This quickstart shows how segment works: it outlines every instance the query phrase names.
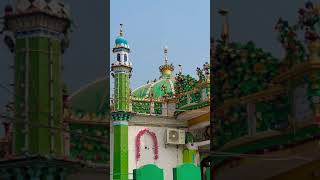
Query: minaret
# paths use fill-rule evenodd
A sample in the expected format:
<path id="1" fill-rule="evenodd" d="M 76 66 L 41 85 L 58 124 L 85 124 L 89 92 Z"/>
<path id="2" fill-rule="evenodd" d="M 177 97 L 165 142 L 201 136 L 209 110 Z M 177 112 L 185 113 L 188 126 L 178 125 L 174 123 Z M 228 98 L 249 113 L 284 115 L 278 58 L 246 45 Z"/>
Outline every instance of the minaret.
<path id="1" fill-rule="evenodd" d="M 173 64 L 168 64 L 168 48 L 166 45 L 164 48 L 164 53 L 165 59 L 164 57 L 165 62 L 163 66 L 162 64 L 159 68 L 159 69 L 161 73 L 161 78 L 171 78 L 172 76 L 172 72 L 174 71 L 174 67 Z"/>
<path id="2" fill-rule="evenodd" d="M 129 59 L 130 48 L 129 47 L 127 40 L 123 38 L 124 34 L 122 24 L 120 24 L 120 35 L 115 41 L 115 45 L 113 49 L 113 51 L 115 58 L 111 68 L 112 68 L 114 79 L 115 84 L 114 85 L 115 89 L 114 93 L 115 97 L 115 110 L 118 111 L 128 111 L 129 109 L 129 99 L 130 93 L 129 82 L 130 76 L 131 78 L 132 65 Z"/>
<path id="3" fill-rule="evenodd" d="M 132 66 L 129 57 L 130 49 L 128 43 L 126 39 L 124 39 L 124 34 L 122 24 L 120 24 L 120 35 L 115 41 L 115 45 L 113 51 L 115 57 L 114 62 L 111 67 L 112 73 L 113 78 L 114 76 L 114 104 L 115 110 L 112 114 L 113 134 L 113 166 L 112 170 L 113 174 L 113 179 L 120 180 L 128 180 L 128 121 L 132 115 L 129 111 L 130 90 L 129 85 L 129 80 L 131 76 Z"/>
<path id="4" fill-rule="evenodd" d="M 62 139 L 60 127 L 62 123 L 62 79 L 61 75 L 62 59 L 62 55 L 71 25 L 71 21 L 68 11 L 61 2 L 53 1 L 49 3 L 43 2 L 41 7 L 32 1 L 25 1 L 17 0 L 12 8 L 7 7 L 4 18 L 5 26 L 5 31 L 13 34 L 12 37 L 6 35 L 6 43 L 15 55 L 14 68 L 14 108 L 15 112 L 14 133 L 14 153 L 17 155 L 26 153 L 33 154 L 47 155 L 49 154 L 59 156 L 63 154 Z M 10 8 L 10 12 L 6 11 Z"/>
<path id="5" fill-rule="evenodd" d="M 64 3 L 60 0 L 53 0 L 49 1 L 43 0 L 16 0 L 13 6 L 9 5 L 5 8 L 4 23 L 5 42 L 14 56 L 14 102 L 13 135 L 13 155 L 15 159 L 14 169 L 12 169 L 12 159 L 4 159 L 0 168 L 1 178 L 6 179 L 41 179 L 45 180 L 60 179 L 65 179 L 79 164 L 63 159 L 63 108 L 62 79 L 61 75 L 62 67 L 62 54 L 68 46 L 71 23 L 71 18 L 68 10 Z"/>

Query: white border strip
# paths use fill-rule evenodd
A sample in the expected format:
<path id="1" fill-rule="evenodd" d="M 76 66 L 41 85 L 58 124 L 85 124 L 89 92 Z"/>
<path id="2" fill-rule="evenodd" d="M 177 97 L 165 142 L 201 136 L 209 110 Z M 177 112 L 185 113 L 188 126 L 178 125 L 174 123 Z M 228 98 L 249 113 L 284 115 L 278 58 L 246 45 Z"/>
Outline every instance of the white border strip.
<path id="1" fill-rule="evenodd" d="M 114 126 L 123 125 L 128 125 L 128 122 L 126 121 L 116 121 L 112 122 L 113 127 Z"/>

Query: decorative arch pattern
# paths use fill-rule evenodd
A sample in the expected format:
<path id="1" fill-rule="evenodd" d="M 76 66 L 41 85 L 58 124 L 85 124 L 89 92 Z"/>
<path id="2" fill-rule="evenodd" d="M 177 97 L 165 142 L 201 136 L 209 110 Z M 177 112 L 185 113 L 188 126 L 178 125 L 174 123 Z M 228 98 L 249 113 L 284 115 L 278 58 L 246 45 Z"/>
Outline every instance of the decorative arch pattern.
<path id="1" fill-rule="evenodd" d="M 136 158 L 137 162 L 139 160 L 141 156 L 140 152 L 141 138 L 143 135 L 147 133 L 148 134 L 151 136 L 154 144 L 154 159 L 157 160 L 158 158 L 158 143 L 157 138 L 155 133 L 150 131 L 149 129 L 145 129 L 143 130 L 142 130 L 137 134 L 136 139 Z"/>

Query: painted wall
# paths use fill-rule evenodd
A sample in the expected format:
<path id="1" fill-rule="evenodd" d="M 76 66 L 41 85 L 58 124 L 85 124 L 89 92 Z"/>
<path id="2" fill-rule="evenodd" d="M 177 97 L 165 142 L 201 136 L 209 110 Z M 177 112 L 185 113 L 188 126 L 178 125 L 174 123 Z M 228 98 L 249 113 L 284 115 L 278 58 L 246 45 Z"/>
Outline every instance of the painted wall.
<path id="1" fill-rule="evenodd" d="M 182 164 L 183 160 L 182 152 L 183 148 L 182 145 L 178 147 L 174 145 L 165 145 L 165 139 L 166 127 L 155 127 L 133 126 L 129 126 L 128 134 L 129 142 L 129 173 L 133 173 L 133 169 L 135 169 L 147 164 L 154 164 L 163 169 L 164 173 L 165 180 L 172 180 L 173 178 L 172 169 L 177 166 Z M 147 134 L 141 137 L 141 151 L 141 156 L 138 162 L 136 159 L 136 145 L 135 143 L 137 134 L 142 130 L 148 128 L 152 132 L 156 134 L 159 146 L 159 156 L 158 160 L 154 160 L 154 155 L 153 142 L 151 137 Z M 128 179 L 132 179 L 132 174 L 130 174 Z"/>

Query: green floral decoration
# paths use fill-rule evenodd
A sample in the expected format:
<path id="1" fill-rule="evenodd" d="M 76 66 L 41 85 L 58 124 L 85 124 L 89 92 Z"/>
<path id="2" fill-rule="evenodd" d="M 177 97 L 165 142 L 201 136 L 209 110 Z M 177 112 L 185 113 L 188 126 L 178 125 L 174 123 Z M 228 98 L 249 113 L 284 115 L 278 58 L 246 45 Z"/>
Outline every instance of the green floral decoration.
<path id="1" fill-rule="evenodd" d="M 264 51 L 260 48 L 257 48 L 253 42 L 249 42 L 245 44 L 235 43 L 231 43 L 227 44 L 221 41 L 217 41 L 215 57 L 216 61 L 214 69 L 215 71 L 215 77 L 212 82 L 217 90 L 215 96 L 215 98 L 217 105 L 221 105 L 225 101 L 229 99 L 242 97 L 262 90 L 266 89 L 271 81 L 278 73 L 278 60 L 269 53 Z"/>
<path id="2" fill-rule="evenodd" d="M 109 134 L 108 127 L 106 126 L 97 125 L 89 124 L 70 124 L 70 131 L 75 132 L 77 132 L 83 136 L 80 136 L 76 134 L 72 134 L 70 138 L 70 157 L 73 159 L 89 161 L 97 163 L 107 163 L 109 160 L 109 153 L 110 155 L 109 146 Z M 84 138 L 86 137 L 94 137 L 95 139 Z M 98 139 L 102 141 L 94 140 Z M 104 141 L 104 143 L 101 142 Z"/>

